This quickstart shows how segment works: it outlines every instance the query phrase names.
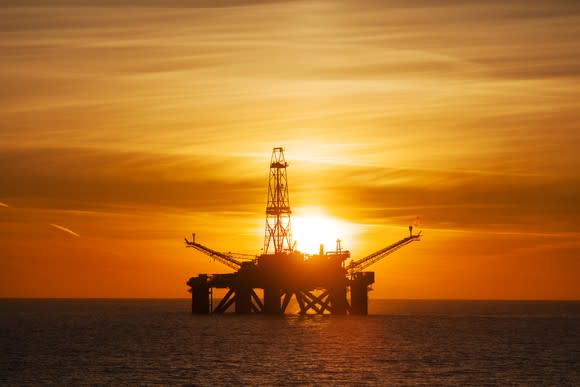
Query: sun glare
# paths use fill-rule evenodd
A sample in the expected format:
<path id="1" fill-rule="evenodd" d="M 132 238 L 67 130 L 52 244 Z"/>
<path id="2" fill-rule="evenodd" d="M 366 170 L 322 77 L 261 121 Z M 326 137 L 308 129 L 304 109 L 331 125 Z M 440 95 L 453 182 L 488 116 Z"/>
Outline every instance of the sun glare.
<path id="1" fill-rule="evenodd" d="M 313 254 L 318 253 L 320 244 L 324 244 L 325 251 L 335 250 L 337 239 L 342 239 L 344 247 L 349 248 L 344 243 L 344 238 L 349 238 L 353 231 L 353 227 L 348 223 L 331 217 L 326 214 L 322 208 L 318 207 L 302 207 L 294 210 L 292 220 L 292 234 L 298 250 L 304 253 L 308 253 Z"/>

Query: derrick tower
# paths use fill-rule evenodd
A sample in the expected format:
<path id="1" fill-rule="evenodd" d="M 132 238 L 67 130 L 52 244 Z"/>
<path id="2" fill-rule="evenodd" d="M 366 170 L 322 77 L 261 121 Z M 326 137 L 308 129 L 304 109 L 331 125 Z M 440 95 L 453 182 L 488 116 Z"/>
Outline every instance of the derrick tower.
<path id="1" fill-rule="evenodd" d="M 287 171 L 287 163 L 284 157 L 284 149 L 280 147 L 273 148 L 270 164 L 268 194 L 266 209 L 266 218 L 263 254 L 278 254 L 292 251 L 291 222 L 291 211 L 289 201 Z"/>

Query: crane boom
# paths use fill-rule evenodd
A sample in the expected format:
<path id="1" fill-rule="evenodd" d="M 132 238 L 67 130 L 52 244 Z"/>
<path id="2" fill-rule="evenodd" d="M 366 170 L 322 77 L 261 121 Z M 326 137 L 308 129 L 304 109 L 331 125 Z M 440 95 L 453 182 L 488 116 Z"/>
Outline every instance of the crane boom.
<path id="1" fill-rule="evenodd" d="M 351 261 L 349 265 L 347 266 L 347 270 L 352 274 L 356 272 L 359 272 L 401 248 L 414 241 L 420 240 L 421 232 L 414 234 L 412 232 L 412 227 L 410 227 L 410 235 L 407 237 L 399 241 L 377 251 L 365 257 L 355 261 Z"/>
<path id="2" fill-rule="evenodd" d="M 222 253 L 230 256 L 230 257 L 240 261 L 250 261 L 255 260 L 258 256 L 254 254 L 249 254 L 234 252 L 229 251 L 226 253 Z"/>
<path id="3" fill-rule="evenodd" d="M 227 254 L 219 252 L 205 246 L 195 242 L 195 234 L 192 235 L 192 240 L 190 241 L 185 238 L 186 247 L 191 247 L 215 259 L 221 263 L 235 270 L 239 270 L 241 267 L 241 263 L 237 260 L 231 256 Z"/>

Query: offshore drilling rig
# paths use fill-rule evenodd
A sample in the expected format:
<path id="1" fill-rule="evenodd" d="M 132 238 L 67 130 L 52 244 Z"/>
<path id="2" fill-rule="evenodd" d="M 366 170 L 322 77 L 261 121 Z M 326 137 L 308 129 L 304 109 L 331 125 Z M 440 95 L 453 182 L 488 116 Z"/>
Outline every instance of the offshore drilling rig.
<path id="1" fill-rule="evenodd" d="M 235 313 L 284 314 L 293 296 L 298 304 L 300 314 L 368 315 L 368 294 L 374 281 L 374 272 L 363 270 L 404 246 L 421 239 L 421 232 L 413 234 L 413 227 L 409 225 L 409 236 L 357 260 L 351 259 L 349 250 L 343 250 L 339 239 L 335 251 L 324 252 L 322 244 L 318 255 L 307 255 L 296 250 L 291 238 L 291 213 L 288 191 L 287 165 L 282 147 L 273 149 L 270 165 L 264 245 L 262 254 L 250 260 L 244 259 L 239 254 L 219 252 L 196 242 L 194 233 L 191 240 L 185 239 L 186 247 L 194 248 L 236 271 L 228 274 L 201 274 L 186 281 L 192 295 L 192 314 L 225 313 L 233 304 Z M 228 290 L 217 306 L 213 307 L 213 292 L 216 288 Z M 263 289 L 263 299 L 258 296 L 256 289 Z"/>

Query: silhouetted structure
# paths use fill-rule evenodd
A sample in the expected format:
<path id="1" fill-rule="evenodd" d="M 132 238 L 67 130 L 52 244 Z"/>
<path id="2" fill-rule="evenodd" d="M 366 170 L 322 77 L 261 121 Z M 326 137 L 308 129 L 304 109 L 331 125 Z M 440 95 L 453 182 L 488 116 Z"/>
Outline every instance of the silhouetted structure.
<path id="1" fill-rule="evenodd" d="M 307 255 L 296 251 L 292 244 L 291 231 L 291 213 L 288 191 L 287 164 L 284 158 L 283 148 L 274 148 L 270 164 L 265 233 L 263 254 L 251 260 L 241 260 L 237 254 L 219 252 L 196 242 L 194 233 L 191 241 L 185 239 L 186 247 L 192 247 L 235 270 L 232 274 L 203 274 L 190 278 L 188 283 L 192 297 L 192 314 L 225 313 L 233 304 L 235 313 L 250 313 L 283 314 L 294 296 L 301 313 L 368 315 L 368 293 L 374 281 L 374 272 L 362 271 L 369 266 L 404 246 L 420 239 L 421 233 L 413 234 L 412 226 L 409 227 L 409 236 L 395 243 L 358 260 L 352 260 L 346 265 L 346 260 L 350 258 L 350 251 L 342 249 L 341 242 L 337 240 L 336 250 L 325 253 L 322 244 L 318 255 Z M 229 289 L 226 294 L 214 309 L 213 305 L 213 288 Z M 254 289 L 263 289 L 263 300 L 258 296 Z"/>

